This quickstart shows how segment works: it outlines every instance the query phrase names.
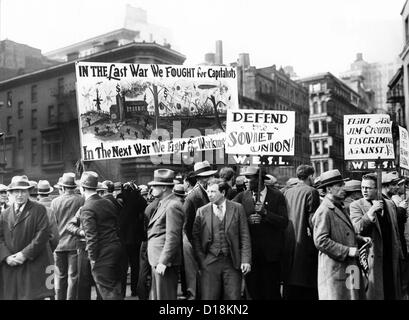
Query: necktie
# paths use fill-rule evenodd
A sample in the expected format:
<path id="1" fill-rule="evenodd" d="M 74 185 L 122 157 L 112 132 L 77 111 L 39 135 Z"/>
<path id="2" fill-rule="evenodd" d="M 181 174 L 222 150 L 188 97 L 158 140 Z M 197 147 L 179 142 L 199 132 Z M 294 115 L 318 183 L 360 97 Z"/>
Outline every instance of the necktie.
<path id="1" fill-rule="evenodd" d="M 222 207 L 221 205 L 217 205 L 216 210 L 216 215 L 221 222 L 223 219 L 223 214 Z"/>
<path id="2" fill-rule="evenodd" d="M 15 214 L 16 216 L 16 220 L 18 219 L 21 213 L 21 209 L 22 205 L 21 204 L 17 204 L 17 206 Z"/>

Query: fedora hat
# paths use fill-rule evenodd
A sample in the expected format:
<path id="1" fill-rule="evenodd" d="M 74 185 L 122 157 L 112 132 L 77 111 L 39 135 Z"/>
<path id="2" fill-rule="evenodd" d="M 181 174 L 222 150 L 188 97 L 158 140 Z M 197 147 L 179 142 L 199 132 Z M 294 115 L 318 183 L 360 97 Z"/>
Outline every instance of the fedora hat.
<path id="1" fill-rule="evenodd" d="M 333 185 L 340 182 L 344 182 L 350 179 L 344 179 L 338 169 L 334 169 L 336 170 L 330 170 L 322 173 L 320 177 L 320 184 L 318 188 L 322 188 L 324 187 Z"/>
<path id="2" fill-rule="evenodd" d="M 21 176 L 14 176 L 10 184 L 7 188 L 7 191 L 18 190 L 28 190 L 33 187 L 32 186 L 28 180 L 28 179 L 25 178 Z"/>
<path id="3" fill-rule="evenodd" d="M 75 182 L 75 174 L 71 172 L 67 173 L 64 173 L 62 177 L 61 178 L 58 183 L 59 185 L 64 187 L 73 188 L 77 187 L 77 186 Z"/>
<path id="4" fill-rule="evenodd" d="M 60 184 L 62 180 L 62 177 L 60 177 L 58 181 L 53 187 L 56 189 L 61 189 L 62 187 Z"/>
<path id="5" fill-rule="evenodd" d="M 38 194 L 38 183 L 36 181 L 32 180 L 28 182 L 30 183 L 28 184 L 30 184 L 32 188 L 29 190 L 30 194 L 30 196 L 37 196 Z"/>
<path id="6" fill-rule="evenodd" d="M 115 182 L 114 185 L 114 190 L 121 190 L 122 184 L 121 182 Z"/>
<path id="7" fill-rule="evenodd" d="M 0 192 L 4 192 L 8 190 L 6 189 L 8 189 L 6 185 L 2 184 L 0 184 Z"/>
<path id="8" fill-rule="evenodd" d="M 96 191 L 104 191 L 108 190 L 108 187 L 104 184 L 100 182 L 98 182 L 97 185 Z"/>
<path id="9" fill-rule="evenodd" d="M 53 192 L 54 190 L 54 188 L 50 185 L 49 181 L 45 180 L 40 180 L 38 183 L 37 187 L 38 189 L 38 194 L 49 194 Z"/>
<path id="10" fill-rule="evenodd" d="M 249 166 L 240 174 L 247 177 L 248 176 L 258 176 L 259 174 L 259 167 L 253 166 Z M 264 180 L 268 180 L 271 178 L 264 173 L 262 173 L 262 177 Z"/>
<path id="11" fill-rule="evenodd" d="M 218 171 L 216 170 L 211 170 L 211 168 L 210 163 L 206 160 L 202 162 L 198 162 L 194 164 L 194 175 L 197 176 L 201 177 L 205 177 L 213 175 Z"/>
<path id="12" fill-rule="evenodd" d="M 84 171 L 82 175 L 80 181 L 80 186 L 85 188 L 92 189 L 97 189 L 98 187 L 98 175 L 96 172 L 90 171 Z"/>
<path id="13" fill-rule="evenodd" d="M 183 184 L 176 184 L 173 189 L 173 193 L 178 196 L 184 197 L 186 196 L 185 191 Z"/>
<path id="14" fill-rule="evenodd" d="M 357 180 L 350 180 L 345 183 L 345 187 L 344 190 L 348 192 L 359 191 L 361 191 L 361 181 Z"/>
<path id="15" fill-rule="evenodd" d="M 173 170 L 165 169 L 159 169 L 154 171 L 154 180 L 148 183 L 149 186 L 161 185 L 164 186 L 172 186 L 176 183 L 174 183 L 175 174 Z"/>
<path id="16" fill-rule="evenodd" d="M 397 172 L 396 171 L 394 172 L 382 172 L 382 184 L 396 183 L 400 182 L 401 179 L 399 177 Z"/>
<path id="17" fill-rule="evenodd" d="M 144 185 L 139 185 L 138 188 L 140 189 L 140 193 L 141 195 L 145 195 L 149 193 L 148 186 Z"/>

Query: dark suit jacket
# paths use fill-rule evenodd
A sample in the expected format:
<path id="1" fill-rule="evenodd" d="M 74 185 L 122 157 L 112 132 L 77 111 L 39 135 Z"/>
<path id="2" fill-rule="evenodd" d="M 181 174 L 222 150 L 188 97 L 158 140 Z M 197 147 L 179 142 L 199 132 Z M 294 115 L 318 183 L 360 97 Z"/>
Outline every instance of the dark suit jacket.
<path id="1" fill-rule="evenodd" d="M 108 264 L 113 259 L 117 259 L 117 255 L 110 251 L 121 249 L 120 242 L 118 235 L 118 216 L 117 209 L 111 201 L 101 198 L 99 195 L 95 194 L 88 198 L 85 202 L 81 209 L 80 218 L 85 234 L 86 242 L 86 247 L 90 260 L 97 261 L 102 264 L 105 261 L 100 261 L 106 259 Z"/>
<path id="2" fill-rule="evenodd" d="M 209 200 L 207 194 L 199 184 L 198 182 L 192 191 L 187 196 L 183 205 L 183 209 L 185 217 L 184 230 L 190 242 L 192 243 L 192 231 L 195 218 L 197 211 L 199 208 L 209 203 Z"/>
<path id="3" fill-rule="evenodd" d="M 148 225 L 148 259 L 151 266 L 155 266 L 160 263 L 166 265 L 167 267 L 180 265 L 182 261 L 182 239 L 183 217 L 183 210 L 182 205 L 178 197 L 173 194 L 170 194 L 159 202 L 157 210 L 153 213 Z"/>
<path id="4" fill-rule="evenodd" d="M 233 266 L 239 270 L 242 263 L 251 263 L 251 243 L 246 214 L 242 205 L 226 200 L 225 226 L 226 240 L 229 245 Z M 209 260 L 209 249 L 213 239 L 212 218 L 218 218 L 214 215 L 212 203 L 210 203 L 198 209 L 193 228 L 193 246 L 199 258 L 202 268 L 206 265 Z"/>
<path id="5" fill-rule="evenodd" d="M 277 190 L 268 188 L 264 204 L 266 211 L 266 215 L 262 216 L 262 220 L 260 224 L 249 224 L 252 246 L 252 252 L 253 260 L 262 256 L 269 261 L 280 261 L 283 252 L 285 237 L 284 233 L 288 223 L 287 207 L 285 199 L 282 193 Z M 242 204 L 248 217 L 255 212 L 252 191 L 246 190 L 237 195 L 233 200 L 234 201 Z"/>

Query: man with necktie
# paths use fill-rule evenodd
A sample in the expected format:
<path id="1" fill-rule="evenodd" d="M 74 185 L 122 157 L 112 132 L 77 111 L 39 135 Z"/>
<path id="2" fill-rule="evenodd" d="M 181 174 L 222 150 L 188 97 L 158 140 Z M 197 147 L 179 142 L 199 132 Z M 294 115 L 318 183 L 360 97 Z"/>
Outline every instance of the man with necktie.
<path id="1" fill-rule="evenodd" d="M 44 206 L 36 202 L 29 200 L 29 190 L 31 186 L 28 180 L 18 176 L 13 178 L 11 183 L 8 187 L 8 191 L 10 202 L 10 207 L 3 211 L 0 216 L 0 258 L 2 277 L 3 282 L 1 287 L 0 298 L 8 300 L 38 300 L 52 297 L 54 293 L 53 287 L 49 278 L 52 274 L 53 263 L 50 259 L 51 253 L 48 243 L 51 231 L 46 209 Z"/>
<path id="2" fill-rule="evenodd" d="M 221 179 L 212 178 L 208 184 L 208 194 L 210 203 L 198 209 L 193 227 L 193 246 L 199 260 L 201 273 L 201 298 L 204 300 L 240 300 L 242 274 L 245 275 L 251 271 L 251 246 L 250 235 L 246 215 L 243 206 L 226 199 L 226 193 L 230 186 Z"/>

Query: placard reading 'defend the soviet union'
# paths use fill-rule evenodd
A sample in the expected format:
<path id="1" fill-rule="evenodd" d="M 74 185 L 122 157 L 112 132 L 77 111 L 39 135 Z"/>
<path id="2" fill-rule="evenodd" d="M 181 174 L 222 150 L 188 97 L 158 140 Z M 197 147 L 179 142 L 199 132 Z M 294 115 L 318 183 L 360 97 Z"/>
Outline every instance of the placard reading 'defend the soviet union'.
<path id="1" fill-rule="evenodd" d="M 81 142 L 82 159 L 86 161 L 136 157 L 220 149 L 224 148 L 225 138 L 224 128 L 227 110 L 238 109 L 237 72 L 234 67 L 218 66 L 199 66 L 111 63 L 77 62 L 76 67 L 78 112 Z"/>
<path id="2" fill-rule="evenodd" d="M 393 144 L 391 123 L 389 115 L 383 114 L 361 114 L 357 115 L 344 115 L 344 150 L 345 160 L 375 160 L 380 159 L 382 160 L 395 159 Z"/>
<path id="3" fill-rule="evenodd" d="M 282 111 L 272 110 L 266 111 L 245 109 L 247 110 L 228 110 L 227 114 L 226 137 L 226 153 L 231 154 L 258 155 L 262 156 L 266 155 L 275 156 L 289 156 L 294 155 L 295 119 L 295 111 Z"/>

